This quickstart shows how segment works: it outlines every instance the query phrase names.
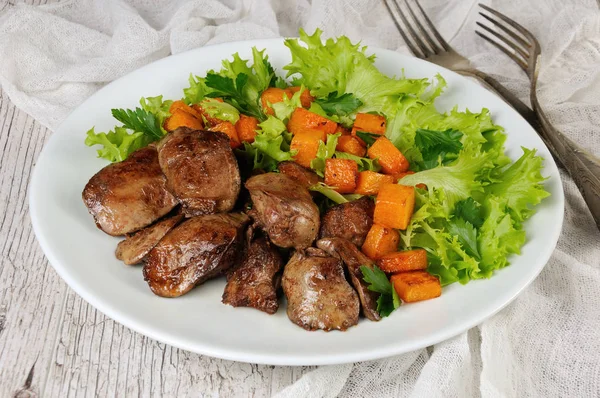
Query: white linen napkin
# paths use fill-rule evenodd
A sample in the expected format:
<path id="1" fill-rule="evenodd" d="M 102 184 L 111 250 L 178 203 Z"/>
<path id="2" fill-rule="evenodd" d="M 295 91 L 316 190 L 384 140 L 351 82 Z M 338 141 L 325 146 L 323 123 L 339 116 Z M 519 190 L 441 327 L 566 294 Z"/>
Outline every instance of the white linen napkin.
<path id="1" fill-rule="evenodd" d="M 373 0 L 272 0 L 217 1 L 83 0 L 38 7 L 24 6 L 7 7 L 0 15 L 0 85 L 16 105 L 53 130 L 69 113 L 102 85 L 161 57 L 204 45 L 236 40 L 296 35 L 300 25 L 311 31 L 320 26 L 327 36 L 347 35 L 354 41 L 362 40 L 364 44 L 407 51 L 382 2 Z M 279 393 L 279 397 L 316 397 L 411 396 L 418 397 L 509 396 L 579 397 L 600 395 L 600 234 L 572 180 L 562 172 L 566 197 L 565 221 L 558 247 L 540 277 L 515 302 L 485 323 L 453 339 L 422 350 L 379 361 L 319 367 Z M 596 154 L 600 154 L 600 12 L 595 0 L 580 0 L 567 5 L 562 0 L 486 0 L 486 4 L 518 20 L 535 34 L 543 47 L 540 100 L 557 128 Z M 478 0 L 421 1 L 423 6 L 448 42 L 485 72 L 491 73 L 523 99 L 528 98 L 528 83 L 524 74 L 508 58 L 474 34 Z"/>

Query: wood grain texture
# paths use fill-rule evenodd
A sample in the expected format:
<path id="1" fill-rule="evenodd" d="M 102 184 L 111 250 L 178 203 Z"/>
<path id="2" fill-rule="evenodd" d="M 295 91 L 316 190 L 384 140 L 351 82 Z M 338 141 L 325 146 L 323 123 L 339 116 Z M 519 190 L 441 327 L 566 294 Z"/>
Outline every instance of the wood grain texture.
<path id="1" fill-rule="evenodd" d="M 167 396 L 271 396 L 299 378 L 312 368 L 302 367 L 276 367 L 233 362 L 211 358 L 180 350 L 153 340 L 132 331 L 106 317 L 76 295 L 60 278 L 49 264 L 36 241 L 28 214 L 27 192 L 31 171 L 40 152 L 51 132 L 37 123 L 29 116 L 15 108 L 6 95 L 0 91 L 0 284 L 0 397 Z M 0 2 L 0 11 L 22 1 Z M 32 0 L 23 2 L 36 5 L 49 2 L 44 0 Z"/>

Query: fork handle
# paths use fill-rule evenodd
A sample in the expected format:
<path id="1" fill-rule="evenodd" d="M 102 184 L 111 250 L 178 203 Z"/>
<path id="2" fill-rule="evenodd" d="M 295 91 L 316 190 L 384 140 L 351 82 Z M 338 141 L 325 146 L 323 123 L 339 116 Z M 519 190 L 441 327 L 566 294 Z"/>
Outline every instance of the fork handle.
<path id="1" fill-rule="evenodd" d="M 552 143 L 557 155 L 573 179 L 581 193 L 594 219 L 599 230 L 600 228 L 600 159 L 589 153 L 553 127 L 548 120 L 545 114 L 541 108 L 536 98 L 532 98 L 532 104 L 537 113 L 548 138 Z"/>

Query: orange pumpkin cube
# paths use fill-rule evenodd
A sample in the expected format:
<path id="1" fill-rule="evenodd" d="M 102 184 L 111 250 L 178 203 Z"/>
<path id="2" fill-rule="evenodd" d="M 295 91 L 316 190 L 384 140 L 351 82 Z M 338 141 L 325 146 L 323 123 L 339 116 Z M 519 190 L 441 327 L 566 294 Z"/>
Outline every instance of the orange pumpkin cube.
<path id="1" fill-rule="evenodd" d="M 394 145 L 390 140 L 385 137 L 379 137 L 368 150 L 367 153 L 368 157 L 372 159 L 378 159 L 378 162 L 385 174 L 398 175 L 399 173 L 407 171 L 409 167 L 409 163 L 402 153 Z"/>
<path id="2" fill-rule="evenodd" d="M 246 142 L 250 143 L 254 142 L 256 135 L 256 131 L 258 127 L 258 119 L 254 117 L 243 115 L 245 114 L 240 114 L 240 118 L 235 125 L 239 140 L 242 142 Z"/>
<path id="3" fill-rule="evenodd" d="M 325 164 L 324 180 L 325 184 L 333 188 L 339 193 L 353 193 L 356 187 L 356 181 L 358 174 L 358 165 L 354 160 L 348 159 L 326 159 Z"/>
<path id="4" fill-rule="evenodd" d="M 384 116 L 377 115 L 373 114 L 363 113 L 358 113 L 355 118 L 354 127 L 358 130 L 376 134 L 384 135 L 386 131 L 386 120 Z"/>
<path id="5" fill-rule="evenodd" d="M 323 139 L 324 134 L 321 130 L 309 129 L 304 129 L 296 132 L 292 139 L 290 146 L 290 150 L 296 150 L 297 152 L 294 158 L 295 162 L 305 167 L 310 168 L 311 161 L 316 158 L 316 156 L 320 142 L 324 141 Z"/>
<path id="6" fill-rule="evenodd" d="M 338 142 L 336 147 L 336 151 L 344 152 L 352 154 L 360 157 L 364 157 L 366 153 L 366 147 L 362 146 L 358 138 L 350 135 L 343 135 L 338 138 Z"/>
<path id="7" fill-rule="evenodd" d="M 357 185 L 355 191 L 355 193 L 363 195 L 375 195 L 379 192 L 380 188 L 383 184 L 392 184 L 394 181 L 394 176 L 386 175 L 371 171 L 363 171 L 359 173 L 357 180 Z"/>
<path id="8" fill-rule="evenodd" d="M 194 129 L 200 130 L 204 128 L 202 120 L 197 118 L 190 113 L 181 109 L 175 109 L 169 117 L 164 121 L 163 126 L 166 131 L 172 131 L 180 127 L 188 127 Z"/>
<path id="9" fill-rule="evenodd" d="M 390 228 L 400 229 L 403 230 L 407 228 L 414 210 L 415 200 L 415 191 L 414 187 L 397 184 L 383 184 L 380 189 L 376 199 L 376 203 L 374 213 L 374 222 Z"/>
<path id="10" fill-rule="evenodd" d="M 307 129 L 313 129 L 320 130 L 326 134 L 334 134 L 337 128 L 337 123 L 334 122 L 324 117 L 313 112 L 311 112 L 303 108 L 296 108 L 291 115 L 287 125 L 287 128 L 290 133 L 295 134 L 299 131 Z"/>
<path id="11" fill-rule="evenodd" d="M 202 120 L 202 118 L 201 114 L 190 106 L 186 104 L 183 100 L 177 100 L 172 103 L 169 109 L 169 111 L 172 115 L 175 111 L 175 110 L 180 109 L 186 112 L 190 113 L 190 114 L 198 119 Z"/>
<path id="12" fill-rule="evenodd" d="M 215 125 L 210 128 L 211 131 L 216 131 L 224 133 L 228 135 L 230 139 L 230 144 L 233 149 L 237 148 L 241 146 L 237 132 L 234 124 L 228 121 L 223 121 Z"/>
<path id="13" fill-rule="evenodd" d="M 438 278 L 424 271 L 412 271 L 410 272 L 405 272 L 392 275 L 390 280 L 399 297 L 406 303 L 416 302 L 435 298 L 441 296 L 442 291 L 441 284 Z"/>
<path id="14" fill-rule="evenodd" d="M 421 270 L 426 270 L 428 265 L 427 252 L 423 249 L 413 249 L 415 250 L 410 250 L 395 252 L 386 255 L 377 260 L 377 265 L 383 272 L 394 273 Z"/>
<path id="15" fill-rule="evenodd" d="M 361 249 L 363 253 L 373 260 L 380 258 L 387 254 L 397 251 L 398 245 L 400 238 L 398 231 L 383 226 L 379 224 L 373 224 L 368 233 Z"/>

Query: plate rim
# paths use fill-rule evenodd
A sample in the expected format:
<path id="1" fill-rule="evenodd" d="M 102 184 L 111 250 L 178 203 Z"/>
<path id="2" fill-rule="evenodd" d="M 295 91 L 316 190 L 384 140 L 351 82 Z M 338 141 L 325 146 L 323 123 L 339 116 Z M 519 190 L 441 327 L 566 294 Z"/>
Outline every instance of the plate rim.
<path id="1" fill-rule="evenodd" d="M 247 353 L 228 349 L 221 346 L 214 348 L 209 344 L 196 342 L 192 344 L 177 339 L 167 333 L 142 325 L 137 321 L 128 317 L 125 312 L 120 311 L 84 289 L 81 285 L 72 278 L 67 269 L 57 258 L 41 229 L 36 202 L 38 195 L 34 195 L 38 188 L 39 163 L 47 154 L 48 144 L 58 136 L 54 130 L 39 154 L 32 172 L 28 190 L 29 215 L 36 238 L 44 254 L 56 272 L 80 297 L 107 317 L 136 332 L 163 343 L 188 351 L 217 358 L 242 362 L 270 365 L 295 366 L 331 365 L 379 359 L 406 353 L 448 340 L 486 321 L 511 303 L 536 279 L 547 264 L 557 244 L 561 232 L 564 219 L 564 190 L 558 167 L 552 158 L 548 159 L 556 169 L 558 197 L 553 195 L 562 210 L 557 225 L 552 233 L 550 244 L 544 246 L 544 250 L 538 255 L 543 259 L 535 273 L 517 290 L 510 296 L 481 317 L 472 317 L 470 321 L 451 327 L 439 329 L 411 345 L 406 346 L 393 345 L 376 347 L 369 351 L 354 353 L 336 354 L 332 357 L 327 355 L 312 356 L 310 360 L 303 356 Z M 102 87 L 84 101 L 70 113 L 55 131 L 60 131 L 78 108 L 99 96 L 105 91 L 127 79 L 130 75 L 153 67 L 157 64 L 173 58 L 184 57 L 191 53 L 204 51 L 210 47 L 231 46 L 242 48 L 254 46 L 267 46 L 273 43 L 280 43 L 287 38 L 272 38 L 229 42 L 196 48 L 160 59 L 133 70 Z M 369 46 L 370 52 L 377 54 L 386 52 L 413 59 L 419 62 L 432 63 L 406 54 L 374 46 Z M 461 79 L 467 79 L 450 70 L 435 64 L 446 73 L 455 75 Z M 515 116 L 523 117 L 511 108 Z M 480 87 L 489 92 L 485 87 Z M 541 145 L 546 145 L 540 141 Z"/>

